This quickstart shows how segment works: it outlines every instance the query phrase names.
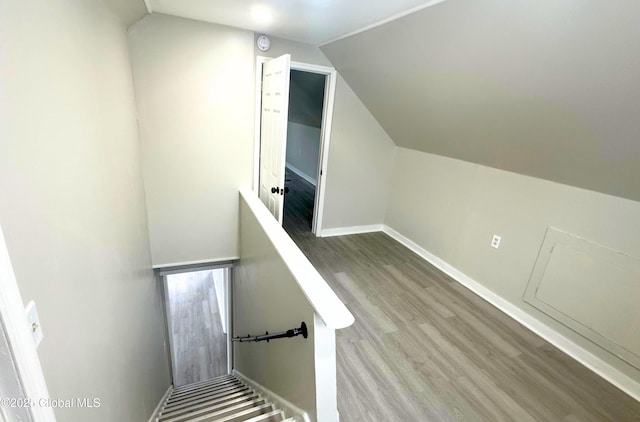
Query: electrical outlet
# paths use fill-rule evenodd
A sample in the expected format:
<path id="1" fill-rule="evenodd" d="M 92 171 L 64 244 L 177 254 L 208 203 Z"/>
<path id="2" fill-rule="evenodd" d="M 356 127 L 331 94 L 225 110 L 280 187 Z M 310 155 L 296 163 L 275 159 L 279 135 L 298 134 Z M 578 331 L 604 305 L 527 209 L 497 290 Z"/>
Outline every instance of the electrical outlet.
<path id="1" fill-rule="evenodd" d="M 493 235 L 492 241 L 491 242 L 491 246 L 494 248 L 498 249 L 500 245 L 501 239 L 501 237 L 497 235 Z"/>

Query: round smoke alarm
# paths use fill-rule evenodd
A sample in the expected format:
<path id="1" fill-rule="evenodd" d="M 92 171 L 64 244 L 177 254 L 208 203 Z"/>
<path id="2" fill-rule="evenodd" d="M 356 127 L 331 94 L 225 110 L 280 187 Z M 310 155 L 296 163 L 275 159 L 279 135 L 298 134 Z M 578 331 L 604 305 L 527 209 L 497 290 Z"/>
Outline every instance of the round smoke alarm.
<path id="1" fill-rule="evenodd" d="M 257 39 L 256 44 L 257 42 L 257 47 L 262 51 L 268 51 L 270 47 L 270 39 L 265 35 L 260 35 Z"/>

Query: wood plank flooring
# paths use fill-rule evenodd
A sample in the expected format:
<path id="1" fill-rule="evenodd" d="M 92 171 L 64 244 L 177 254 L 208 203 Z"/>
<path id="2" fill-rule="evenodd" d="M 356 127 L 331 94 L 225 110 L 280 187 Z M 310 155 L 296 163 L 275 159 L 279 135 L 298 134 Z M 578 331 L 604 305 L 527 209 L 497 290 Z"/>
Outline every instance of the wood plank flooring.
<path id="1" fill-rule="evenodd" d="M 168 276 L 169 325 L 172 332 L 172 344 L 174 363 L 174 387 L 191 384 L 227 374 L 227 359 L 226 336 L 223 332 L 213 279 L 212 271 L 202 271 Z"/>
<path id="2" fill-rule="evenodd" d="M 284 227 L 357 318 L 354 326 L 337 331 L 338 387 L 338 406 L 342 422 L 377 421 L 620 421 L 640 421 L 640 404 L 435 268 L 383 233 L 317 239 L 304 224 L 305 218 L 286 218 Z M 298 202 L 307 182 L 291 173 L 289 186 L 298 190 Z M 306 208 L 314 206 L 310 184 L 307 188 Z"/>
<path id="3" fill-rule="evenodd" d="M 313 218 L 313 205 L 315 194 L 315 187 L 311 184 L 287 168 L 285 168 L 285 186 L 289 188 L 289 192 L 285 196 L 283 220 L 283 227 L 289 227 L 298 232 L 310 232 Z"/>

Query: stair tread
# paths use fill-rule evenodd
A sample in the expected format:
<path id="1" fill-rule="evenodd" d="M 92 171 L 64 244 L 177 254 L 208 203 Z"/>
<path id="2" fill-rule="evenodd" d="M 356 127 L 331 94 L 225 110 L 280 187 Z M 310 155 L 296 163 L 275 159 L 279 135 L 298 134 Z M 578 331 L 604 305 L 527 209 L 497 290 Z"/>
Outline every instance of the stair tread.
<path id="1" fill-rule="evenodd" d="M 269 408 L 271 408 L 274 406 L 270 403 L 267 403 L 260 406 L 255 407 L 230 415 L 217 419 L 210 419 L 207 421 L 214 422 L 230 422 L 236 420 L 241 421 L 246 421 L 246 419 L 237 419 L 246 416 L 247 416 L 259 411 L 264 411 Z M 203 422 L 208 420 L 206 416 L 200 419 L 194 419 L 189 422 Z"/>
<path id="2" fill-rule="evenodd" d="M 222 410 L 196 415 L 183 415 L 163 420 L 162 422 L 200 421 L 224 419 L 243 412 L 257 409 L 262 406 L 271 405 L 262 398 L 258 398 L 257 400 L 250 401 L 238 404 L 239 405 L 232 406 Z"/>
<path id="3" fill-rule="evenodd" d="M 259 396 L 256 392 L 248 388 L 228 395 L 220 397 L 204 399 L 194 402 L 166 409 L 163 409 L 160 413 L 161 416 L 181 413 L 190 409 L 192 409 L 222 404 L 234 399 L 255 396 Z"/>
<path id="4" fill-rule="evenodd" d="M 229 392 L 234 392 L 239 389 L 249 388 L 243 384 L 235 384 L 237 385 L 228 386 L 223 389 L 211 391 L 212 392 L 201 393 L 185 396 L 178 399 L 171 400 L 171 396 L 166 402 L 165 407 L 171 407 L 182 403 L 191 402 L 196 400 L 203 399 L 210 397 L 220 397 L 231 393 Z"/>
<path id="5" fill-rule="evenodd" d="M 177 418 L 182 418 L 214 413 L 221 410 L 230 408 L 236 405 L 243 403 L 262 400 L 256 393 L 252 396 L 244 396 L 228 401 L 223 402 L 215 405 L 196 408 L 187 408 L 172 414 L 161 415 L 160 420 L 162 422 Z"/>
<path id="6" fill-rule="evenodd" d="M 239 380 L 230 380 L 220 384 L 217 384 L 189 391 L 181 392 L 177 393 L 173 392 L 170 398 L 174 398 L 185 397 L 185 396 L 194 395 L 205 392 L 213 391 L 225 388 L 232 385 L 243 384 Z"/>
<path id="7" fill-rule="evenodd" d="M 236 379 L 234 375 L 225 375 L 223 376 L 217 377 L 202 381 L 194 383 L 183 385 L 175 388 L 174 391 L 181 391 L 189 389 L 195 387 L 208 384 L 219 382 L 230 379 Z"/>
<path id="8" fill-rule="evenodd" d="M 282 415 L 282 411 L 283 410 L 279 409 L 274 410 L 274 411 L 260 415 L 254 417 L 246 420 L 243 422 L 255 422 L 266 421 L 275 416 Z"/>
<path id="9" fill-rule="evenodd" d="M 234 394 L 241 393 L 248 393 L 253 391 L 247 386 L 240 386 L 240 387 L 222 392 L 222 393 L 209 396 L 201 397 L 197 397 L 173 403 L 168 403 L 163 406 L 162 412 L 165 413 L 178 409 L 182 408 L 187 407 L 209 401 L 219 400 Z"/>

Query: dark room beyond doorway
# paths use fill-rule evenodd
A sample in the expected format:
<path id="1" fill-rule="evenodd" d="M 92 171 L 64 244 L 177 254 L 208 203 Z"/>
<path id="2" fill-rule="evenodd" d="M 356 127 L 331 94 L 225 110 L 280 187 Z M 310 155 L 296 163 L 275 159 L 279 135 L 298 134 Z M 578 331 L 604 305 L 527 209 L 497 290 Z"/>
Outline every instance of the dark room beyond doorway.
<path id="1" fill-rule="evenodd" d="M 289 234 L 298 233 L 311 233 L 316 196 L 316 192 L 319 168 L 322 132 L 323 110 L 326 80 L 326 75 L 291 69 L 286 154 L 285 185 L 288 189 L 285 196 L 283 226 Z"/>

